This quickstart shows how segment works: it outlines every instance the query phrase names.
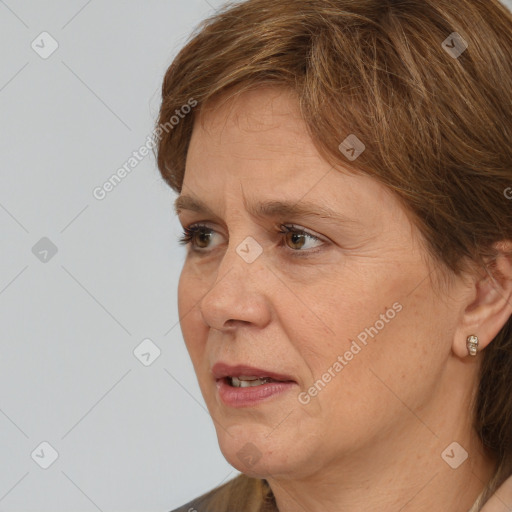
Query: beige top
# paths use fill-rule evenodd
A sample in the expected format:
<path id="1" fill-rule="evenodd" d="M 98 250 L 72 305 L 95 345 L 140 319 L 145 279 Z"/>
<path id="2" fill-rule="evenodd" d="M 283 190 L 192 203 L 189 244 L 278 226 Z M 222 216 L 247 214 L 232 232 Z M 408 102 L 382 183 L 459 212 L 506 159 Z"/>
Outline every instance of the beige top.
<path id="1" fill-rule="evenodd" d="M 512 510 L 512 476 L 505 481 L 491 497 L 484 506 L 481 510 L 481 512 L 508 512 Z"/>
<path id="2" fill-rule="evenodd" d="M 480 510 L 478 508 L 479 504 L 479 499 L 468 512 L 498 512 L 512 512 L 512 476 L 510 476 L 497 490 L 489 499 Z M 171 512 L 212 512 L 211 501 L 219 491 L 221 489 L 216 489 Z M 228 504 L 226 512 L 246 512 L 239 507 L 235 510 Z M 273 510 L 278 510 L 274 507 L 269 507 Z M 212 510 L 218 510 L 215 506 Z M 221 487 L 225 487 L 228 483 Z"/>

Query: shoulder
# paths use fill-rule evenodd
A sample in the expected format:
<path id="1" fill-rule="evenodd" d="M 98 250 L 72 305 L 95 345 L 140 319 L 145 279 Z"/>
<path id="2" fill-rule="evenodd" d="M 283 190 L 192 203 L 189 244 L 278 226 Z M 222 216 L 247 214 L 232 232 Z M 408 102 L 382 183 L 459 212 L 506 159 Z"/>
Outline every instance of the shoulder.
<path id="1" fill-rule="evenodd" d="M 184 505 L 170 512 L 205 512 L 208 510 L 205 508 L 197 508 L 198 506 L 196 503 L 195 505 L 193 501 L 189 503 Z"/>
<path id="2" fill-rule="evenodd" d="M 171 512 L 259 512 L 265 510 L 274 510 L 272 497 L 268 484 L 263 480 L 250 478 L 242 474 L 223 485 L 204 494 Z"/>
<path id="3" fill-rule="evenodd" d="M 510 509 L 503 507 L 508 507 L 512 506 L 512 476 L 509 476 L 500 486 L 494 494 L 490 498 L 485 504 L 485 505 L 481 510 L 481 512 L 503 512 Z"/>
<path id="4" fill-rule="evenodd" d="M 217 509 L 215 508 L 215 502 L 219 500 L 219 496 L 222 492 L 222 488 L 217 488 L 206 493 L 200 496 L 176 509 L 170 512 L 209 512 Z"/>
<path id="5" fill-rule="evenodd" d="M 174 510 L 170 512 L 216 512 L 217 508 L 215 507 L 216 495 L 218 495 L 218 491 L 214 490 L 202 495 Z"/>

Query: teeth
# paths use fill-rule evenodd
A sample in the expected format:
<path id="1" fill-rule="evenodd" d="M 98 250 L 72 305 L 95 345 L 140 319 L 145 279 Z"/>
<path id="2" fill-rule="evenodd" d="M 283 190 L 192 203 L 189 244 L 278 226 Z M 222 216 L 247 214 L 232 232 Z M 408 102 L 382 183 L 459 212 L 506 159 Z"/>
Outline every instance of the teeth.
<path id="1" fill-rule="evenodd" d="M 240 388 L 258 386 L 264 384 L 273 380 L 269 378 L 259 378 L 251 376 L 240 376 L 238 377 L 231 377 L 231 385 L 234 387 L 238 387 Z"/>

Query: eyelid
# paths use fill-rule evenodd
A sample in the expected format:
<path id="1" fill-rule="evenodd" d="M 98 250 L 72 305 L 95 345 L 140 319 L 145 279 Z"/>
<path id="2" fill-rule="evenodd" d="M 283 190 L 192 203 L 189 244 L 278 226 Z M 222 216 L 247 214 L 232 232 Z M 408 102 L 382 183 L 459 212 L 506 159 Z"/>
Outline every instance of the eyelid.
<path id="1" fill-rule="evenodd" d="M 202 229 L 206 231 L 215 233 L 220 234 L 217 230 L 207 225 L 207 223 L 199 221 L 201 222 L 195 222 L 188 225 L 183 226 L 183 234 L 178 237 L 178 242 L 183 245 L 190 245 L 192 249 L 198 252 L 209 252 L 208 249 L 194 248 L 190 241 L 190 240 L 198 231 Z"/>
<path id="2" fill-rule="evenodd" d="M 286 232 L 294 231 L 303 233 L 313 238 L 323 242 L 329 242 L 325 238 L 299 225 L 291 223 L 287 224 L 280 223 L 275 225 L 276 229 L 283 229 L 287 230 Z"/>
<path id="3" fill-rule="evenodd" d="M 311 239 L 316 242 L 321 242 L 322 246 L 304 250 L 294 250 L 285 244 L 282 236 L 278 247 L 287 247 L 289 253 L 294 256 L 303 257 L 310 256 L 322 250 L 322 247 L 329 244 L 329 240 L 322 236 L 318 235 L 299 225 L 291 223 L 276 223 L 273 227 L 277 234 L 284 235 L 291 232 L 303 235 Z M 204 222 L 199 221 L 183 227 L 184 235 L 179 239 L 179 243 L 186 245 L 190 245 L 192 250 L 198 253 L 209 253 L 213 249 L 203 248 L 197 248 L 191 243 L 191 239 L 199 230 L 203 229 L 209 232 L 222 234 Z"/>

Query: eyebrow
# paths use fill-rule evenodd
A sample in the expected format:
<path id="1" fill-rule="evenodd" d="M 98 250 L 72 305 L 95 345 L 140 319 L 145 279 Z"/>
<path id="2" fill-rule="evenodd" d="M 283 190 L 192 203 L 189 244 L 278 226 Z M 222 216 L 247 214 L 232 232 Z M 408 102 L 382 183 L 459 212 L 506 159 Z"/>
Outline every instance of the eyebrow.
<path id="1" fill-rule="evenodd" d="M 355 221 L 328 207 L 301 200 L 300 202 L 286 201 L 272 201 L 262 202 L 255 204 L 245 204 L 248 212 L 253 216 L 257 218 L 273 218 L 281 216 L 294 216 L 306 218 L 330 219 L 342 223 L 354 223 Z M 187 195 L 180 195 L 175 199 L 174 208 L 177 215 L 184 210 L 193 211 L 197 213 L 207 214 L 216 217 L 216 215 L 213 210 L 200 200 Z"/>

